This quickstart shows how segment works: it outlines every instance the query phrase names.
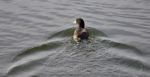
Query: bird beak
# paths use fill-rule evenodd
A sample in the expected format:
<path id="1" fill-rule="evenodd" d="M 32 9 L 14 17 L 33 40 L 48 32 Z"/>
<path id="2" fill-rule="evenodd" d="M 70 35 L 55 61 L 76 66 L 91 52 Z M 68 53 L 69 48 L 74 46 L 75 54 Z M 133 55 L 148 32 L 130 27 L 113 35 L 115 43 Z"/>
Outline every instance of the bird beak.
<path id="1" fill-rule="evenodd" d="M 74 23 L 72 24 L 76 24 L 76 20 L 72 22 Z"/>

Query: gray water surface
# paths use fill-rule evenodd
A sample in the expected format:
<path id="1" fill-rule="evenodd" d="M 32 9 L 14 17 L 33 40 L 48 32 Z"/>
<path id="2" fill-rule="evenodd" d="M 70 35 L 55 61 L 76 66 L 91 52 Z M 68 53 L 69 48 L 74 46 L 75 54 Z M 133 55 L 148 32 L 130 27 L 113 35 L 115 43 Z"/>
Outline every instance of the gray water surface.
<path id="1" fill-rule="evenodd" d="M 150 13 L 150 0 L 0 0 L 0 77 L 150 77 Z M 77 45 L 72 39 L 72 35 L 75 27 L 72 23 L 77 17 L 82 17 L 85 21 L 85 22 L 90 34 L 90 38 L 89 42 L 84 42 Z"/>

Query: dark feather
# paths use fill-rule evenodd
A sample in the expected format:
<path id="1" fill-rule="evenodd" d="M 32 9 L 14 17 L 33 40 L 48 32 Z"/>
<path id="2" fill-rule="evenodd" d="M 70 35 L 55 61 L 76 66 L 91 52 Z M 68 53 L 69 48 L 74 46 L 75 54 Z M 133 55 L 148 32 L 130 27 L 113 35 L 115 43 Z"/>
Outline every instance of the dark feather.
<path id="1" fill-rule="evenodd" d="M 77 37 L 80 37 L 81 41 L 83 39 L 88 39 L 89 35 L 87 32 L 83 32 Z"/>

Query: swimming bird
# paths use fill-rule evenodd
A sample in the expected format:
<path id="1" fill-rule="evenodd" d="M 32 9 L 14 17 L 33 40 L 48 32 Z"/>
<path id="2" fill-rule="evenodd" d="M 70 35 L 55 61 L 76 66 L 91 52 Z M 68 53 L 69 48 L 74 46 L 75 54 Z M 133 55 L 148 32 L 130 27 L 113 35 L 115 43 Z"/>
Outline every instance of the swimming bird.
<path id="1" fill-rule="evenodd" d="M 82 41 L 83 40 L 88 40 L 89 34 L 86 28 L 85 29 L 85 24 L 83 19 L 82 18 L 78 18 L 72 23 L 76 24 L 76 26 L 73 36 L 74 41 L 78 43 Z"/>

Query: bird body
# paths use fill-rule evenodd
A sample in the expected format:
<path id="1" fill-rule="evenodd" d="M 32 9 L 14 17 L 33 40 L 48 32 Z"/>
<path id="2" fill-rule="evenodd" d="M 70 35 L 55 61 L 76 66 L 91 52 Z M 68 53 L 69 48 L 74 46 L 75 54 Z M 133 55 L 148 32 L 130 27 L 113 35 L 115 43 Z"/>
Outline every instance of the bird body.
<path id="1" fill-rule="evenodd" d="M 75 41 L 78 43 L 82 41 L 83 40 L 88 40 L 89 34 L 86 28 L 85 29 L 84 20 L 82 18 L 78 18 L 73 22 L 77 25 L 73 35 L 74 42 Z"/>

